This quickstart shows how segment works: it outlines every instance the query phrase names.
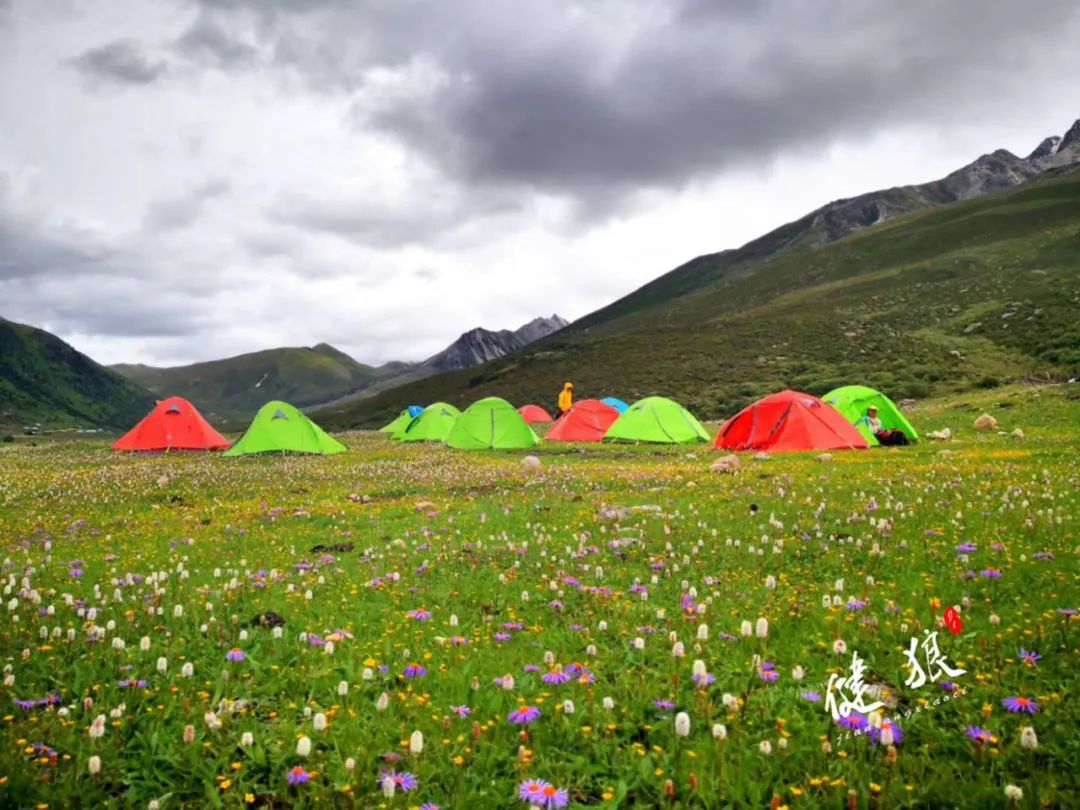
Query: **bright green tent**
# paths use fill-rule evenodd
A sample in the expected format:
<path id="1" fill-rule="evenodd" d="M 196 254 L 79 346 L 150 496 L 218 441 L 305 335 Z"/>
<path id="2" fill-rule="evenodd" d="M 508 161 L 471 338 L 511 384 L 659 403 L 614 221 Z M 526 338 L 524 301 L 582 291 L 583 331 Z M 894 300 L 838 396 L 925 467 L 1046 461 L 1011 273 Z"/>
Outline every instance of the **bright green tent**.
<path id="1" fill-rule="evenodd" d="M 698 420 L 677 402 L 663 397 L 648 397 L 634 403 L 620 415 L 604 435 L 605 440 L 678 444 L 709 442 L 709 436 Z"/>
<path id="2" fill-rule="evenodd" d="M 397 435 L 405 431 L 416 417 L 408 407 L 400 413 L 396 418 L 386 425 L 379 429 L 379 432 L 389 433 L 393 436 Z"/>
<path id="3" fill-rule="evenodd" d="M 451 430 L 457 418 L 461 413 L 456 407 L 447 403 L 439 402 L 427 407 L 422 413 L 411 422 L 407 429 L 393 437 L 405 442 L 430 441 L 444 441 Z"/>
<path id="4" fill-rule="evenodd" d="M 517 449 L 533 447 L 539 443 L 539 439 L 518 411 L 507 401 L 497 397 L 489 397 L 475 402 L 457 417 L 445 440 L 447 445 L 459 449 Z"/>
<path id="5" fill-rule="evenodd" d="M 859 421 L 865 415 L 869 406 L 877 406 L 878 416 L 884 430 L 900 430 L 912 441 L 918 441 L 918 434 L 892 400 L 880 392 L 867 386 L 850 385 L 837 388 L 824 395 L 822 399 L 837 410 L 856 427 L 872 446 L 880 444 L 867 425 Z"/>
<path id="6" fill-rule="evenodd" d="M 345 446 L 327 434 L 300 411 L 290 404 L 280 401 L 271 401 L 261 407 L 245 434 L 224 456 L 233 456 L 269 452 L 286 452 L 320 454 L 328 455 L 347 451 Z"/>

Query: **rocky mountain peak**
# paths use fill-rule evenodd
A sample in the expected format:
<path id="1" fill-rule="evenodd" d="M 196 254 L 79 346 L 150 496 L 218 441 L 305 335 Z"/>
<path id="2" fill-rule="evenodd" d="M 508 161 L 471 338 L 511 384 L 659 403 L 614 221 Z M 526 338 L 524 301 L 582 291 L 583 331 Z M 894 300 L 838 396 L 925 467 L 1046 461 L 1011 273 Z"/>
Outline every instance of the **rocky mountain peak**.
<path id="1" fill-rule="evenodd" d="M 1056 151 L 1060 151 L 1073 146 L 1080 146 L 1080 119 L 1077 119 L 1061 140 L 1059 145 Z"/>
<path id="2" fill-rule="evenodd" d="M 1061 136 L 1051 136 L 1044 139 L 1038 146 L 1026 159 L 1030 161 L 1049 157 L 1056 153 L 1062 140 Z"/>

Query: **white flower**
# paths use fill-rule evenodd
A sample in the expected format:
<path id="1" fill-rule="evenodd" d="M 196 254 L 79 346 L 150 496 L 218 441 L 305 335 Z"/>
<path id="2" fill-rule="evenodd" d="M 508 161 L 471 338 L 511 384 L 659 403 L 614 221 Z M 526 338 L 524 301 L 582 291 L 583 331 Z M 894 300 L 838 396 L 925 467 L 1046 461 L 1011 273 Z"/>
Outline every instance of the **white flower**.
<path id="1" fill-rule="evenodd" d="M 751 622 L 748 620 L 742 620 L 740 628 L 740 634 L 745 637 L 753 636 L 753 628 Z"/>
<path id="2" fill-rule="evenodd" d="M 767 618 L 763 617 L 759 617 L 756 624 L 755 631 L 755 635 L 760 639 L 767 638 L 769 626 Z"/>
<path id="3" fill-rule="evenodd" d="M 241 737 L 241 747 L 250 747 L 254 742 L 253 732 L 244 732 Z"/>
<path id="4" fill-rule="evenodd" d="M 673 644 L 672 651 L 672 656 L 677 658 L 681 658 L 685 656 L 685 650 L 683 642 L 677 641 Z"/>
<path id="5" fill-rule="evenodd" d="M 727 736 L 727 730 L 725 724 L 717 723 L 712 726 L 711 734 L 716 740 L 724 740 Z"/>
<path id="6" fill-rule="evenodd" d="M 586 655 L 594 658 L 597 654 L 597 649 L 595 644 L 589 644 L 586 649 Z"/>
<path id="7" fill-rule="evenodd" d="M 148 803 L 147 810 L 160 810 L 160 805 L 158 800 L 154 799 Z"/>
<path id="8" fill-rule="evenodd" d="M 91 775 L 95 775 L 100 772 L 102 763 L 100 757 L 95 754 L 88 759 L 88 770 Z"/>
<path id="9" fill-rule="evenodd" d="M 106 716 L 103 714 L 99 714 L 93 720 L 89 729 L 89 736 L 94 739 L 101 738 L 105 732 L 105 728 Z"/>
<path id="10" fill-rule="evenodd" d="M 797 665 L 793 668 L 792 675 L 793 679 L 797 681 L 801 681 L 805 675 L 805 671 L 801 665 Z"/>
<path id="11" fill-rule="evenodd" d="M 738 703 L 737 699 L 729 693 L 724 693 L 722 696 L 722 703 L 726 708 L 730 709 L 734 709 L 737 707 Z"/>
<path id="12" fill-rule="evenodd" d="M 362 679 L 366 681 L 370 681 L 374 679 L 374 673 L 373 669 L 369 667 L 365 667 L 362 672 Z"/>
<path id="13" fill-rule="evenodd" d="M 188 662 L 182 665 L 181 672 L 182 677 L 192 677 L 194 673 L 194 666 L 192 662 Z"/>
<path id="14" fill-rule="evenodd" d="M 327 719 L 325 714 L 321 712 L 314 714 L 313 721 L 313 729 L 317 732 L 321 732 L 325 730 L 327 726 Z"/>
<path id="15" fill-rule="evenodd" d="M 709 628 L 707 624 L 703 623 L 698 626 L 697 633 L 697 641 L 707 641 L 709 636 Z"/>
<path id="16" fill-rule="evenodd" d="M 217 716 L 215 712 L 211 711 L 204 714 L 204 721 L 208 728 L 215 730 L 222 728 L 223 723 Z"/>
<path id="17" fill-rule="evenodd" d="M 610 711 L 614 709 L 615 705 L 614 700 L 610 697 L 604 697 L 602 701 L 602 706 L 605 710 Z"/>
<path id="18" fill-rule="evenodd" d="M 332 655 L 334 652 L 335 646 L 333 641 L 327 641 L 324 646 L 324 651 L 326 655 Z"/>
<path id="19" fill-rule="evenodd" d="M 822 607 L 826 609 L 830 608 L 832 605 L 832 601 L 829 595 L 826 594 L 822 596 Z"/>
<path id="20" fill-rule="evenodd" d="M 548 650 L 544 654 L 543 659 L 546 666 L 552 666 L 555 662 L 555 655 L 553 651 Z"/>
<path id="21" fill-rule="evenodd" d="M 834 654 L 842 655 L 845 654 L 847 649 L 846 644 L 842 639 L 836 639 L 834 642 L 832 647 Z"/>
<path id="22" fill-rule="evenodd" d="M 422 732 L 418 730 L 414 730 L 410 736 L 409 745 L 409 749 L 410 753 L 417 755 L 422 753 L 424 745 L 424 740 Z"/>
<path id="23" fill-rule="evenodd" d="M 563 712 L 567 715 L 571 715 L 575 713 L 575 706 L 572 700 L 568 699 L 563 702 Z"/>
<path id="24" fill-rule="evenodd" d="M 996 614 L 990 614 L 989 621 L 992 626 L 1000 626 L 1000 617 Z"/>
<path id="25" fill-rule="evenodd" d="M 609 626 L 605 620 L 601 620 L 598 624 L 598 632 L 605 632 Z"/>
<path id="26" fill-rule="evenodd" d="M 310 739 L 305 735 L 299 738 L 297 742 L 296 751 L 297 755 L 303 758 L 309 757 L 313 745 Z"/>
<path id="27" fill-rule="evenodd" d="M 643 650 L 645 646 L 645 640 L 641 637 L 637 637 L 633 640 L 632 645 L 635 650 Z"/>
<path id="28" fill-rule="evenodd" d="M 881 729 L 882 715 L 880 711 L 872 711 L 867 717 L 867 723 L 870 728 Z"/>
<path id="29" fill-rule="evenodd" d="M 375 706 L 378 711 L 383 711 L 387 709 L 389 705 L 389 696 L 387 692 L 382 692 L 376 702 Z"/>
<path id="30" fill-rule="evenodd" d="M 675 732 L 676 736 L 683 737 L 689 736 L 691 723 L 689 715 L 685 712 L 679 712 L 676 716 L 674 722 Z"/>
<path id="31" fill-rule="evenodd" d="M 1024 794 L 1021 788 L 1015 785 L 1007 785 L 1004 789 L 1005 797 L 1014 801 L 1022 800 Z"/>
<path id="32" fill-rule="evenodd" d="M 384 777 L 381 784 L 384 797 L 388 799 L 393 799 L 396 788 L 396 784 L 393 778 L 389 777 Z"/>
<path id="33" fill-rule="evenodd" d="M 162 674 L 166 673 L 168 668 L 168 661 L 166 657 L 163 656 L 158 658 L 156 666 L 158 672 Z"/>
<path id="34" fill-rule="evenodd" d="M 181 618 L 183 614 L 183 606 L 179 604 L 174 606 L 173 613 L 173 618 Z"/>
<path id="35" fill-rule="evenodd" d="M 452 614 L 449 619 L 449 625 L 452 627 L 459 627 L 459 622 L 457 614 Z"/>
<path id="36" fill-rule="evenodd" d="M 121 650 L 125 648 L 125 643 L 122 639 L 118 637 L 114 637 L 112 641 L 112 645 L 113 649 Z"/>
<path id="37" fill-rule="evenodd" d="M 788 741 L 786 737 L 780 737 L 777 741 L 777 747 L 782 750 L 786 749 L 788 745 Z"/>
<path id="38" fill-rule="evenodd" d="M 880 736 L 879 740 L 881 745 L 886 746 L 893 745 L 895 738 L 891 723 L 880 727 Z"/>
<path id="39" fill-rule="evenodd" d="M 839 592 L 843 592 L 844 588 L 844 578 L 840 578 L 835 581 L 834 586 L 835 591 Z"/>
<path id="40" fill-rule="evenodd" d="M 767 740 L 763 740 L 759 745 L 759 751 L 762 755 L 767 756 L 771 755 L 772 751 L 771 743 Z"/>
<path id="41" fill-rule="evenodd" d="M 351 771 L 355 770 L 356 762 L 354 758 L 350 757 L 346 759 L 344 765 L 346 770 L 351 772 Z"/>
<path id="42" fill-rule="evenodd" d="M 692 676 L 704 676 L 707 672 L 707 668 L 705 663 L 702 659 L 697 659 L 693 662 L 692 669 Z"/>
<path id="43" fill-rule="evenodd" d="M 515 678 L 510 674 L 508 673 L 501 677 L 501 685 L 504 690 L 511 691 L 515 688 Z"/>
<path id="44" fill-rule="evenodd" d="M 283 637 L 283 631 L 284 633 L 283 627 L 277 626 L 272 629 L 272 637 L 275 639 L 279 639 Z"/>
<path id="45" fill-rule="evenodd" d="M 1028 749 L 1035 749 L 1038 745 L 1037 735 L 1033 727 L 1028 726 L 1023 728 L 1022 727 L 1020 740 L 1021 746 Z"/>
<path id="46" fill-rule="evenodd" d="M 144 652 L 149 650 L 151 645 L 151 639 L 147 636 L 145 636 L 140 639 L 140 650 Z"/>
<path id="47" fill-rule="evenodd" d="M 339 682 L 337 690 L 337 694 L 342 697 L 347 696 L 349 689 L 349 685 L 347 681 L 343 680 Z"/>
<path id="48" fill-rule="evenodd" d="M 529 592 L 527 591 L 523 591 L 521 595 L 521 601 L 527 603 L 529 600 Z M 392 792 L 390 795 L 392 796 Z"/>

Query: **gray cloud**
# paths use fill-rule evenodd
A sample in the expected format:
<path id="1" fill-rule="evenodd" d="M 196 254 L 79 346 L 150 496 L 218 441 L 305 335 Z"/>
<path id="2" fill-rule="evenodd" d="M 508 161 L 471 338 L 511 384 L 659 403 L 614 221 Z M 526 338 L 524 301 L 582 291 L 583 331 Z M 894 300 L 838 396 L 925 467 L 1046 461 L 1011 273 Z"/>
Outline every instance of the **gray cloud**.
<path id="1" fill-rule="evenodd" d="M 967 0 L 947 4 L 926 0 L 895 4 L 856 0 L 826 6 L 780 2 L 746 3 L 741 0 L 570 4 L 534 1 L 494 6 L 488 2 L 454 3 L 347 4 L 336 0 L 202 0 L 206 14 L 246 22 L 272 56 L 266 64 L 309 78 L 312 90 L 359 93 L 355 113 L 358 129 L 376 128 L 405 143 L 459 182 L 503 185 L 564 195 L 605 216 L 624 195 L 638 188 L 676 188 L 703 174 L 748 161 L 766 161 L 786 150 L 811 148 L 838 136 L 957 114 L 957 98 L 972 108 L 986 88 L 1016 81 L 1026 63 L 1038 60 L 1030 45 L 1037 40 L 1066 44 L 1080 34 L 1077 5 L 1071 0 L 1052 0 L 1036 14 L 1018 16 L 1008 0 Z M 414 93 L 370 103 L 372 70 L 403 74 L 418 57 L 430 62 L 443 80 L 419 97 Z"/>
<path id="2" fill-rule="evenodd" d="M 165 60 L 152 58 L 140 42 L 129 39 L 120 39 L 107 44 L 89 49 L 70 60 L 70 64 L 89 80 L 119 84 L 138 85 L 146 85 L 151 84 L 164 77 L 168 70 Z"/>
<path id="3" fill-rule="evenodd" d="M 230 188 L 230 184 L 224 179 L 211 179 L 183 196 L 157 201 L 148 208 L 144 221 L 144 227 L 150 230 L 173 230 L 188 227 L 197 221 L 207 203 L 226 194 Z"/>
<path id="4" fill-rule="evenodd" d="M 179 54 L 201 64 L 226 69 L 254 66 L 259 51 L 252 45 L 243 41 L 228 31 L 211 16 L 200 14 L 195 21 L 176 41 L 175 48 Z"/>

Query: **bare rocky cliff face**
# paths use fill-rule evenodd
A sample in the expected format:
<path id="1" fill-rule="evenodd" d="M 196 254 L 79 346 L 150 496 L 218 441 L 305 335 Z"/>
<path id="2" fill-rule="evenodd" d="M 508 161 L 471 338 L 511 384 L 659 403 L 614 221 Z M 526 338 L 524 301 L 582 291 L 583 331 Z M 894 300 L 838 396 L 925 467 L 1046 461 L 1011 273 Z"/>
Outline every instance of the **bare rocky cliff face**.
<path id="1" fill-rule="evenodd" d="M 436 372 L 450 371 L 473 367 L 522 348 L 567 326 L 568 322 L 556 314 L 548 318 L 536 318 L 518 329 L 493 331 L 481 328 L 474 329 L 461 335 L 455 342 L 442 351 L 419 364 Z"/>

